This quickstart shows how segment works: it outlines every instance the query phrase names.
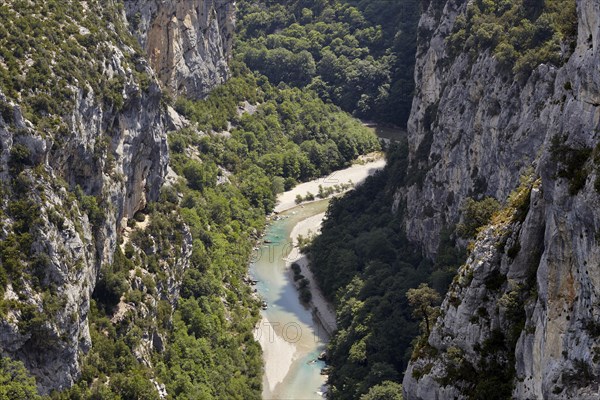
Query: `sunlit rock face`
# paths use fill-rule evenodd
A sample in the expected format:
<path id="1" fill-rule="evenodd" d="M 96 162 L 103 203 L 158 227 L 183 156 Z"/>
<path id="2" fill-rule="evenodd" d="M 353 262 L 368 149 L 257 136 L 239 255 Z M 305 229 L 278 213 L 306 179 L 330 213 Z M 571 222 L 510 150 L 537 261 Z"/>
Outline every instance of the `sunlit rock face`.
<path id="1" fill-rule="evenodd" d="M 171 94 L 184 95 L 191 98 L 203 98 L 215 86 L 225 81 L 229 73 L 227 64 L 231 51 L 235 20 L 235 1 L 227 0 L 186 0 L 180 1 L 135 0 L 125 2 L 127 17 L 131 29 L 146 52 L 151 66 L 164 86 Z"/>

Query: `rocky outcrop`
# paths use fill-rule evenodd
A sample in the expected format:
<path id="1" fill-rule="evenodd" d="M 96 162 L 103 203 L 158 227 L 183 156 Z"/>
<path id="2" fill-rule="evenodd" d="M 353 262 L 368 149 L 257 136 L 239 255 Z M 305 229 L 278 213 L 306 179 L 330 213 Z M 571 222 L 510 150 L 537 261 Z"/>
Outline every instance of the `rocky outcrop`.
<path id="1" fill-rule="evenodd" d="M 578 35 L 574 53 L 564 66 L 539 65 L 525 82 L 507 80 L 505 75 L 497 73 L 496 60 L 488 53 L 481 54 L 472 63 L 464 53 L 449 63 L 444 39 L 451 30 L 456 16 L 465 11 L 466 2 L 449 0 L 442 11 L 432 6 L 421 20 L 421 32 L 430 36 L 420 47 L 416 75 L 418 89 L 409 126 L 414 164 L 422 172 L 420 180 L 397 197 L 406 199 L 408 211 L 407 231 L 412 240 L 423 245 L 428 255 L 433 256 L 437 249 L 436 234 L 443 226 L 457 221 L 462 201 L 471 195 L 490 195 L 503 200 L 519 185 L 519 177 L 531 165 L 532 188 L 522 215 L 505 221 L 496 220 L 482 232 L 467 262 L 461 269 L 442 305 L 442 313 L 425 346 L 416 353 L 404 377 L 405 399 L 469 398 L 485 392 L 485 384 L 495 376 L 509 382 L 508 397 L 527 399 L 597 398 L 599 393 L 600 355 L 599 261 L 600 195 L 594 183 L 598 175 L 598 124 L 600 116 L 600 75 L 599 70 L 600 4 L 597 0 L 578 0 Z"/>
<path id="2" fill-rule="evenodd" d="M 89 88 L 76 89 L 74 112 L 64 120 L 68 127 L 67 138 L 45 136 L 23 117 L 18 106 L 6 102 L 13 115 L 12 121 L 1 121 L 3 187 L 11 186 L 10 170 L 12 175 L 12 202 L 20 197 L 15 192 L 15 177 L 10 165 L 11 153 L 16 145 L 26 148 L 30 156 L 26 164 L 36 165 L 35 169 L 25 168 L 18 179 L 23 180 L 29 197 L 39 208 L 39 217 L 30 228 L 33 238 L 31 259 L 43 262 L 42 271 L 36 271 L 37 283 L 24 279 L 20 281 L 21 287 L 17 289 L 9 284 L 4 300 L 21 300 L 21 305 L 10 310 L 0 326 L 0 347 L 3 353 L 22 360 L 36 377 L 41 391 L 68 388 L 78 378 L 80 369 L 79 358 L 91 345 L 87 318 L 92 294 L 101 268 L 112 263 L 121 221 L 131 217 L 149 201 L 156 200 L 165 176 L 168 160 L 166 134 L 169 123 L 165 108 L 161 104 L 162 95 L 157 82 L 151 83 L 148 91 L 143 91 L 127 69 L 122 67 L 122 54 L 118 51 L 104 74 L 124 76 L 127 82 L 123 91 L 124 105 L 120 111 L 101 103 Z M 104 213 L 93 215 L 85 209 L 84 200 L 73 195 L 75 187 L 84 197 L 98 204 Z M 16 222 L 9 218 L 2 222 L 8 227 Z M 40 288 L 51 288 L 49 292 L 40 293 Z M 11 232 L 9 227 L 3 234 L 5 238 Z M 146 67 L 145 73 L 152 76 L 152 71 Z"/>
<path id="3" fill-rule="evenodd" d="M 227 63 L 231 53 L 235 19 L 235 0 L 186 0 L 180 1 L 132 0 L 125 2 L 127 17 L 131 29 L 147 54 L 150 64 L 167 90 L 174 95 L 184 95 L 191 98 L 203 98 L 215 86 L 224 82 L 228 75 L 228 67 Z"/>
<path id="4" fill-rule="evenodd" d="M 42 394 L 70 387 L 81 375 L 81 359 L 92 346 L 88 316 L 92 295 L 102 274 L 112 263 L 125 226 L 148 202 L 157 200 L 166 178 L 169 161 L 167 131 L 183 127 L 187 122 L 165 103 L 158 77 L 169 90 L 199 98 L 227 77 L 227 59 L 230 53 L 233 18 L 233 1 L 126 1 L 130 25 L 134 19 L 139 40 L 148 51 L 149 62 L 126 44 L 132 42 L 102 32 L 92 39 L 104 49 L 104 59 L 90 59 L 90 66 L 101 85 L 71 79 L 67 90 L 73 95 L 62 104 L 63 116 L 43 113 L 28 121 L 26 106 L 0 92 L 0 264 L 0 295 L 0 354 L 21 360 L 35 377 Z M 191 233 L 182 223 L 178 228 L 183 237 L 182 244 L 168 251 L 173 256 L 159 261 L 161 281 L 148 288 L 158 271 L 130 271 L 129 285 L 148 302 L 136 307 L 121 300 L 115 312 L 117 318 L 131 312 L 133 318 L 144 319 L 148 324 L 136 353 L 141 362 L 150 363 L 150 349 L 162 351 L 164 338 L 157 330 L 157 302 L 165 301 L 175 306 L 183 273 L 188 267 L 191 254 Z M 79 40 L 84 44 L 91 31 L 81 27 Z M 123 22 L 114 17 L 112 29 Z M 96 8 L 86 7 L 86 12 L 98 12 Z M 163 256 L 167 250 L 156 248 Z"/>
<path id="5" fill-rule="evenodd" d="M 435 256 L 439 242 L 433 239 L 442 227 L 456 223 L 463 200 L 470 196 L 487 195 L 503 200 L 518 183 L 518 176 L 539 156 L 538 152 L 553 121 L 548 119 L 551 103 L 559 94 L 554 92 L 557 70 L 551 66 L 541 65 L 524 84 L 497 72 L 498 62 L 487 52 L 479 55 L 474 62 L 468 54 L 461 53 L 451 63 L 445 39 L 452 31 L 455 18 L 466 10 L 467 1 L 453 0 L 447 2 L 441 13 L 432 1 L 429 11 L 421 18 L 420 27 L 422 39 L 432 36 L 430 40 L 421 41 L 418 49 L 416 69 L 417 92 L 414 101 L 408 127 L 415 181 L 405 195 L 409 215 L 413 216 L 407 222 L 406 230 L 411 240 L 423 245 L 426 255 Z"/>

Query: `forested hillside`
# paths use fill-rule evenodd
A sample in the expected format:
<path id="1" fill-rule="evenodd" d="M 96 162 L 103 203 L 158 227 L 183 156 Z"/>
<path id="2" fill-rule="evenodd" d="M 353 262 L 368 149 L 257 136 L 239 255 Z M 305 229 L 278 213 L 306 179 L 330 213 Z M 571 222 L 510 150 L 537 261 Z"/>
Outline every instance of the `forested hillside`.
<path id="1" fill-rule="evenodd" d="M 331 203 L 320 235 L 315 238 L 308 248 L 312 269 L 325 293 L 336 306 L 338 323 L 338 329 L 329 346 L 329 354 L 333 370 L 329 378 L 331 389 L 330 397 L 337 399 L 356 399 L 388 381 L 400 382 L 411 355 L 412 345 L 420 332 L 418 319 L 414 318 L 406 293 L 410 289 L 426 283 L 443 296 L 464 257 L 463 252 L 457 248 L 448 233 L 441 245 L 436 260 L 428 260 L 422 256 L 421 249 L 408 241 L 402 228 L 405 212 L 402 204 L 394 207 L 394 191 L 399 186 L 405 184 L 407 178 L 408 150 L 406 143 L 397 143 L 388 150 L 388 164 L 384 171 L 371 178 L 347 196 Z"/>
<path id="2" fill-rule="evenodd" d="M 404 126 L 408 118 L 412 101 L 414 60 L 417 22 L 420 14 L 420 5 L 418 0 L 377 0 L 373 1 L 353 0 L 287 0 L 259 2 L 239 1 L 239 32 L 236 57 L 242 60 L 251 68 L 267 76 L 273 84 L 284 82 L 291 85 L 316 91 L 323 100 L 331 101 L 360 118 L 371 119 Z"/>
<path id="3" fill-rule="evenodd" d="M 380 146 L 376 137 L 360 123 L 334 105 L 324 103 L 314 92 L 280 85 L 274 86 L 263 76 L 254 76 L 242 63 L 235 71 L 235 76 L 225 85 L 215 90 L 207 100 L 200 103 L 181 99 L 176 104 L 176 109 L 196 123 L 201 130 L 218 133 L 211 137 L 205 136 L 200 139 L 201 152 L 214 151 L 217 163 L 233 173 L 245 170 L 260 171 L 261 177 L 248 178 L 248 182 L 273 181 L 275 194 L 288 190 L 300 182 L 329 174 L 333 171 L 348 166 L 359 155 L 379 150 Z M 268 201 L 260 202 L 267 213 L 274 207 L 274 197 L 270 193 Z M 177 135 L 177 140 L 190 142 L 185 132 Z M 240 109 L 239 104 L 246 104 L 251 110 L 247 112 Z M 217 134 L 226 130 L 233 122 L 234 126 L 230 133 Z"/>

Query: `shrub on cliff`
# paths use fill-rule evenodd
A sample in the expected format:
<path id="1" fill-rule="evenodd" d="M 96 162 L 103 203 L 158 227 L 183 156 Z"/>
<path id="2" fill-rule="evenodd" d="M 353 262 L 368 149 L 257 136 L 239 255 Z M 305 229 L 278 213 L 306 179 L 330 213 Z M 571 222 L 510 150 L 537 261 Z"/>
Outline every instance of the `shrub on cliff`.
<path id="1" fill-rule="evenodd" d="M 456 232 L 459 236 L 466 239 L 470 239 L 475 237 L 479 228 L 486 225 L 490 220 L 494 213 L 500 209 L 500 203 L 495 199 L 491 197 L 487 197 L 480 201 L 477 201 L 472 198 L 468 198 L 462 209 L 462 222 L 457 225 Z"/>
<path id="2" fill-rule="evenodd" d="M 467 52 L 474 59 L 488 49 L 495 55 L 502 68 L 526 78 L 540 63 L 551 63 L 558 66 L 566 61 L 573 49 L 577 32 L 576 2 L 572 0 L 565 1 L 561 0 L 523 0 L 511 2 L 478 0 L 469 3 L 466 14 L 457 17 L 453 32 L 447 39 L 451 55 L 456 56 L 462 52 Z M 571 45 L 571 51 L 564 51 L 564 44 Z"/>

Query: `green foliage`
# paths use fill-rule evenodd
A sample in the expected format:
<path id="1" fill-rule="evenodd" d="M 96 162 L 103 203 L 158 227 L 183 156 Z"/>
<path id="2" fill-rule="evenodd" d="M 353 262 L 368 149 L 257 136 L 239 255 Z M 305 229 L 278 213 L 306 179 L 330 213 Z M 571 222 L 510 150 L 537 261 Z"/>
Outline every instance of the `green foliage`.
<path id="1" fill-rule="evenodd" d="M 298 86 L 305 86 L 309 84 L 316 73 L 316 65 L 313 56 L 308 51 L 304 50 L 296 53 L 284 48 L 276 48 L 272 50 L 262 49 L 263 51 L 253 48 L 247 50 L 244 59 L 245 63 L 252 69 L 260 70 L 264 74 L 274 83 L 284 82 Z"/>
<path id="2" fill-rule="evenodd" d="M 13 175 L 16 175 L 23 170 L 25 166 L 30 166 L 30 152 L 29 148 L 21 144 L 17 144 L 12 145 L 10 153 L 9 166 Z"/>
<path id="3" fill-rule="evenodd" d="M 294 275 L 293 278 L 297 288 L 298 288 L 301 302 L 305 304 L 309 303 L 312 298 L 312 293 L 309 287 L 310 283 L 301 272 L 301 269 L 299 265 L 294 262 L 291 266 Z"/>
<path id="4" fill-rule="evenodd" d="M 0 357 L 0 400 L 34 400 L 42 398 L 38 395 L 37 391 L 35 379 L 29 375 L 22 362 L 18 361 L 14 361 L 6 357 Z"/>
<path id="5" fill-rule="evenodd" d="M 569 370 L 563 372 L 562 376 L 563 382 L 567 385 L 582 387 L 588 386 L 598 378 L 594 372 L 588 361 L 581 359 L 577 359 L 573 361 L 573 367 Z"/>
<path id="6" fill-rule="evenodd" d="M 123 399 L 136 399 L 159 400 L 160 398 L 158 393 L 152 382 L 145 376 L 141 373 L 138 372 L 131 375 L 121 374 L 123 373 L 111 375 L 110 387 L 116 395 Z"/>
<path id="7" fill-rule="evenodd" d="M 118 247 L 112 265 L 103 267 L 95 290 L 91 316 L 92 350 L 84 359 L 83 380 L 67 392 L 56 394 L 56 398 L 93 398 L 154 399 L 158 395 L 150 379 L 164 383 L 172 398 L 223 398 L 260 399 L 262 371 L 260 348 L 250 333 L 258 318 L 258 306 L 251 297 L 249 287 L 242 282 L 251 249 L 250 233 L 264 228 L 264 211 L 252 207 L 239 189 L 229 183 L 197 190 L 180 183 L 173 187 L 165 187 L 161 202 L 148 205 L 149 223 L 144 231 L 135 231 L 123 254 Z M 163 270 L 172 268 L 182 254 L 186 225 L 193 238 L 191 264 L 182 277 L 181 297 L 175 310 L 163 299 L 153 309 L 141 289 L 130 290 L 128 282 L 132 271 L 140 277 L 148 294 L 167 290 L 167 278 Z M 135 355 L 143 332 L 156 330 L 166 338 L 163 352 L 152 351 L 153 368 L 149 368 L 138 361 Z M 150 316 L 139 317 L 136 311 L 130 310 L 116 322 L 109 320 L 115 305 L 123 294 L 126 301 L 149 308 Z M 153 271 L 154 277 L 140 271 L 139 260 L 145 260 L 147 269 Z M 153 313 L 156 318 L 156 326 L 151 325 Z"/>
<path id="8" fill-rule="evenodd" d="M 146 217 L 146 216 L 143 212 L 139 211 L 137 212 L 136 212 L 134 216 L 134 220 L 138 222 L 144 222 Z"/>
<path id="9" fill-rule="evenodd" d="M 261 230 L 264 224 L 264 212 L 261 208 L 253 207 L 240 189 L 228 182 L 215 187 L 205 187 L 202 191 L 180 185 L 176 189 L 181 192 L 184 200 L 176 209 L 190 230 L 193 238 L 193 248 L 190 269 L 186 270 L 182 278 L 181 299 L 174 315 L 172 332 L 163 367 L 159 368 L 161 379 L 165 382 L 168 392 L 175 398 L 185 398 L 191 394 L 205 398 L 230 398 L 251 399 L 260 397 L 262 366 L 260 349 L 250 333 L 258 317 L 257 306 L 251 298 L 249 289 L 240 279 L 245 273 L 245 266 L 251 250 L 250 234 L 254 230 Z M 160 247 L 170 248 L 170 228 L 163 225 L 160 229 L 163 234 L 153 236 L 167 236 Z M 153 224 L 158 215 L 157 211 L 151 218 Z M 165 213 L 164 206 L 160 206 L 158 212 Z M 169 220 L 163 220 L 160 224 L 169 224 Z M 150 231 L 159 229 L 150 225 Z M 227 299 L 227 304 L 223 305 L 223 299 Z"/>
<path id="10" fill-rule="evenodd" d="M 136 40 L 131 36 L 120 15 L 118 3 L 93 0 L 84 5 L 78 1 L 51 0 L 42 2 L 29 2 L 11 0 L 1 3 L 0 14 L 3 23 L 0 27 L 0 57 L 3 61 L 0 65 L 0 88 L 7 97 L 20 104 L 26 118 L 36 125 L 44 127 L 44 131 L 58 133 L 66 130 L 66 125 L 58 116 L 64 116 L 73 110 L 76 94 L 72 87 L 86 88 L 90 87 L 98 101 L 108 108 L 122 109 L 124 102 L 123 93 L 125 77 L 119 76 L 110 79 L 104 68 L 120 50 L 125 56 L 122 61 L 124 69 L 131 69 L 136 80 L 146 89 L 149 79 L 144 72 L 137 72 L 135 65 L 139 56 L 142 52 Z"/>
<path id="11" fill-rule="evenodd" d="M 493 270 L 489 276 L 485 280 L 485 285 L 487 290 L 492 291 L 498 291 L 507 281 L 506 276 L 497 270 Z"/>
<path id="12" fill-rule="evenodd" d="M 520 178 L 520 183 L 519 187 L 509 194 L 506 204 L 492 216 L 490 223 L 495 226 L 496 232 L 499 236 L 503 237 L 504 241 L 499 242 L 500 246 L 504 246 L 507 235 L 509 233 L 506 229 L 508 224 L 519 221 L 523 222 L 527 216 L 530 204 L 532 190 L 541 185 L 541 178 L 536 178 L 533 168 L 528 168 Z"/>
<path id="13" fill-rule="evenodd" d="M 257 86 L 256 79 L 251 75 L 245 74 L 243 66 L 237 66 L 241 71 L 241 76 L 236 76 L 231 79 L 224 85 L 218 87 L 213 90 L 207 99 L 201 102 L 195 102 L 181 97 L 177 99 L 175 107 L 177 111 L 187 116 L 199 124 L 200 129 L 207 131 L 222 131 L 227 129 L 229 122 L 237 121 L 239 104 L 244 101 L 254 104 L 264 101 L 264 94 Z M 183 150 L 180 144 L 174 151 Z"/>
<path id="14" fill-rule="evenodd" d="M 75 189 L 75 195 L 77 199 L 82 210 L 88 215 L 90 222 L 94 225 L 98 225 L 103 221 L 105 217 L 103 209 L 99 206 L 97 198 L 95 196 L 85 195 L 83 191 L 79 185 Z"/>
<path id="15" fill-rule="evenodd" d="M 2 214 L 12 220 L 12 224 L 7 225 L 0 244 L 0 293 L 3 293 L 7 283 L 11 281 L 13 288 L 19 291 L 22 287 L 22 278 L 29 277 L 28 264 L 35 259 L 32 248 L 35 239 L 38 234 L 41 223 L 41 214 L 38 202 L 28 177 L 23 172 L 14 179 L 11 193 L 1 193 L 4 197 L 9 199 Z"/>
<path id="16" fill-rule="evenodd" d="M 326 104 L 310 91 L 281 87 L 275 88 L 263 79 L 242 70 L 239 76 L 220 87 L 205 100 L 196 102 L 181 100 L 177 103 L 179 110 L 207 131 L 226 128 L 230 121 L 236 123 L 229 136 L 212 134 L 199 137 L 191 133 L 177 133 L 171 140 L 171 148 L 175 150 L 173 161 L 175 171 L 184 175 L 192 189 L 200 190 L 206 187 L 214 187 L 220 173 L 215 165 L 221 165 L 234 174 L 232 178 L 252 205 L 270 212 L 274 206 L 275 195 L 298 182 L 328 174 L 335 170 L 349 165 L 358 155 L 379 149 L 377 138 L 357 121 L 331 104 Z M 244 102 L 253 103 L 260 102 L 254 113 L 245 113 L 238 117 L 238 106 Z M 202 162 L 187 158 L 183 150 L 185 146 L 190 146 L 200 154 Z"/>
<path id="17" fill-rule="evenodd" d="M 186 178 L 191 189 L 197 190 L 201 190 L 206 187 L 214 187 L 216 183 L 217 173 L 218 170 L 215 164 L 210 164 L 204 165 L 204 164 L 192 159 L 185 164 L 183 168 L 183 176 Z"/>
<path id="18" fill-rule="evenodd" d="M 432 263 L 424 260 L 403 233 L 403 210 L 392 213 L 394 189 L 402 185 L 407 175 L 408 157 L 406 142 L 391 147 L 386 168 L 340 199 L 333 199 L 322 227 L 322 233 L 314 239 L 310 247 L 311 268 L 324 294 L 336 304 L 338 331 L 331 340 L 329 351 L 332 370 L 329 380 L 332 386 L 332 398 L 355 399 L 368 393 L 369 389 L 386 381 L 399 382 L 411 356 L 411 342 L 419 335 L 419 321 L 412 318 L 407 291 L 425 282 L 444 294 L 457 268 L 464 260 L 464 255 L 454 250 L 454 244 L 449 235 L 441 242 L 439 259 Z"/>
<path id="19" fill-rule="evenodd" d="M 249 1 L 239 1 L 239 20 L 238 59 L 243 61 L 252 69 L 266 75 L 273 84 L 284 82 L 293 86 L 309 88 L 316 91 L 324 100 L 331 100 L 345 110 L 365 118 L 382 120 L 402 125 L 406 123 L 410 111 L 413 83 L 414 57 L 416 49 L 416 30 L 420 11 L 419 2 L 412 0 L 403 0 L 392 2 L 384 0 L 338 0 L 327 2 L 320 1 L 278 0 L 264 5 Z"/>
<path id="20" fill-rule="evenodd" d="M 406 296 L 410 305 L 413 309 L 413 316 L 416 318 L 422 319 L 425 324 L 425 329 L 424 334 L 428 337 L 431 331 L 431 326 L 439 314 L 439 307 L 436 306 L 442 301 L 439 293 L 424 283 L 421 283 L 418 288 L 410 289 L 406 292 Z"/>
<path id="21" fill-rule="evenodd" d="M 113 264 L 109 267 L 103 268 L 94 291 L 94 297 L 97 301 L 99 305 L 106 307 L 106 311 L 110 312 L 115 305 L 119 303 L 121 296 L 124 294 L 128 287 L 126 278 L 130 269 L 133 269 L 134 265 L 121 251 L 118 245 L 115 251 Z"/>
<path id="22" fill-rule="evenodd" d="M 446 374 L 437 381 L 442 385 L 456 385 L 461 387 L 466 398 L 475 400 L 485 398 L 502 400 L 511 398 L 514 374 L 514 351 L 512 356 L 506 346 L 505 338 L 499 329 L 491 332 L 489 338 L 484 341 L 483 346 L 476 346 L 476 350 L 480 352 L 481 357 L 479 362 L 475 365 L 466 359 L 461 349 L 454 347 L 447 348 L 446 357 Z"/>
<path id="23" fill-rule="evenodd" d="M 321 185 L 319 185 L 319 191 L 317 195 L 307 192 L 305 196 L 297 195 L 296 194 L 295 203 L 300 204 L 304 202 L 314 201 L 317 196 L 320 199 L 326 199 L 336 194 L 342 193 L 354 187 L 354 184 L 350 181 L 347 183 L 337 184 L 333 186 L 325 187 L 325 188 Z"/>
<path id="24" fill-rule="evenodd" d="M 500 203 L 495 199 L 491 197 L 487 197 L 482 200 L 478 201 L 472 198 L 468 198 L 462 209 L 462 223 L 458 224 L 456 228 L 456 233 L 461 237 L 467 239 L 471 239 L 475 237 L 479 229 L 489 223 L 492 217 L 500 208 Z"/>
<path id="25" fill-rule="evenodd" d="M 373 387 L 369 390 L 367 394 L 361 396 L 360 400 L 403 400 L 402 391 L 402 385 L 395 382 L 390 381 L 386 381 L 382 383 Z"/>
<path id="26" fill-rule="evenodd" d="M 14 111 L 13 107 L 3 101 L 0 101 L 0 118 L 1 116 L 5 123 L 9 125 L 14 123 Z"/>
<path id="27" fill-rule="evenodd" d="M 515 1 L 493 0 L 477 0 L 469 4 L 466 15 L 462 15 L 457 18 L 453 32 L 447 40 L 453 55 L 463 51 L 468 52 L 473 59 L 487 49 L 491 50 L 503 68 L 510 70 L 515 74 L 527 77 L 540 63 L 551 63 L 559 66 L 569 58 L 570 52 L 565 53 L 562 46 L 565 42 L 573 47 L 577 32 L 576 2 L 572 0 L 567 1 L 557 0 L 521 0 Z"/>

